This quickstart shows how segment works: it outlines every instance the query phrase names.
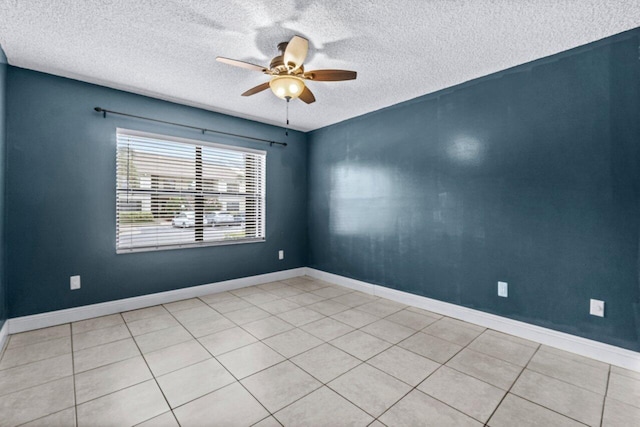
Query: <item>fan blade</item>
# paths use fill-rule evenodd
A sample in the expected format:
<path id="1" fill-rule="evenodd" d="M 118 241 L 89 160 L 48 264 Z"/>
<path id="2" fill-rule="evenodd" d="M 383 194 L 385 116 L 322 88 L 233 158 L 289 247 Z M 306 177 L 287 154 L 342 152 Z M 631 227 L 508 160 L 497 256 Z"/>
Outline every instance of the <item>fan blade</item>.
<path id="1" fill-rule="evenodd" d="M 247 92 L 242 93 L 242 96 L 250 96 L 265 90 L 270 87 L 269 86 L 269 82 L 265 82 L 265 83 L 259 85 L 246 91 Z"/>
<path id="2" fill-rule="evenodd" d="M 317 81 L 338 81 L 351 80 L 356 79 L 358 73 L 354 71 L 342 70 L 326 69 L 324 70 L 317 70 L 306 72 L 302 77 L 306 79 Z"/>
<path id="3" fill-rule="evenodd" d="M 284 54 L 283 58 L 285 65 L 293 67 L 291 70 L 292 71 L 296 70 L 303 64 L 308 52 L 308 40 L 299 36 L 293 36 L 287 45 Z"/>
<path id="4" fill-rule="evenodd" d="M 242 61 L 232 59 L 218 56 L 216 59 L 218 61 L 230 65 L 252 70 L 264 72 L 267 70 L 266 68 L 258 65 Z"/>
<path id="5" fill-rule="evenodd" d="M 305 89 L 302 92 L 299 97 L 302 101 L 308 104 L 315 102 L 315 98 L 312 92 L 305 85 Z"/>

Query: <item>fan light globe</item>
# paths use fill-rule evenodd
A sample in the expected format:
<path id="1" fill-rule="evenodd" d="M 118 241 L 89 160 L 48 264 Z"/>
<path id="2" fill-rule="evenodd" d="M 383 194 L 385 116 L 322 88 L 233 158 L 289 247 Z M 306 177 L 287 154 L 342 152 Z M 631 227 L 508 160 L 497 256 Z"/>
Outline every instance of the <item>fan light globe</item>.
<path id="1" fill-rule="evenodd" d="M 304 89 L 305 87 L 304 82 L 299 77 L 284 75 L 286 76 L 274 76 L 270 81 L 269 85 L 273 93 L 278 97 L 282 99 L 288 98 L 293 99 L 298 98 Z"/>

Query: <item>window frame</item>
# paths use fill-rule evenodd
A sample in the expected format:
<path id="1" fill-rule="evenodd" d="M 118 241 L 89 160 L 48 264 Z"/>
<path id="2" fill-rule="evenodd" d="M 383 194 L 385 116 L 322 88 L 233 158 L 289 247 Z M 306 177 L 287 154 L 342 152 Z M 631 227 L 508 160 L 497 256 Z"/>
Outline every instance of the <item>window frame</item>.
<path id="1" fill-rule="evenodd" d="M 116 254 L 122 254 L 144 252 L 150 252 L 190 248 L 196 248 L 254 243 L 265 243 L 267 234 L 266 225 L 267 197 L 266 183 L 267 167 L 267 151 L 245 147 L 225 144 L 203 140 L 187 138 L 141 131 L 117 127 L 115 138 L 115 157 L 116 161 L 115 176 L 115 242 Z M 260 178 L 261 182 L 261 195 L 262 205 L 261 220 L 259 224 L 262 231 L 262 237 L 207 241 L 178 243 L 165 245 L 123 248 L 119 248 L 119 226 L 118 215 L 119 211 L 118 194 L 124 190 L 118 187 L 118 169 L 117 165 L 118 151 L 118 140 L 121 136 L 125 136 L 155 139 L 166 142 L 171 142 L 187 144 L 194 146 L 207 147 L 243 153 L 250 153 L 263 156 L 264 160 L 263 172 Z"/>

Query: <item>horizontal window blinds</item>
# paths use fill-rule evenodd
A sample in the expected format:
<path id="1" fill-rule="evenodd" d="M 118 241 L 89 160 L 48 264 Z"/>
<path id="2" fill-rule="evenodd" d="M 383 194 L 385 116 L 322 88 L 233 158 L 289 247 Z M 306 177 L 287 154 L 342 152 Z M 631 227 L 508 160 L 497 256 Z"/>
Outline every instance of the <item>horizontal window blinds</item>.
<path id="1" fill-rule="evenodd" d="M 266 152 L 180 139 L 117 130 L 117 176 L 116 205 L 117 251 L 121 252 L 256 241 L 265 240 L 265 178 Z"/>

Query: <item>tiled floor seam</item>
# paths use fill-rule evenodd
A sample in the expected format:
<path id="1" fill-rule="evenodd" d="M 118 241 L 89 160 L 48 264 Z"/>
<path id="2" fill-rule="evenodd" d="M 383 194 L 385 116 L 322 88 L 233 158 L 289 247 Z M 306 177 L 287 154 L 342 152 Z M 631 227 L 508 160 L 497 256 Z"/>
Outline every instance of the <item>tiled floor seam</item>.
<path id="1" fill-rule="evenodd" d="M 399 402 L 409 395 L 411 392 L 416 391 L 424 394 L 437 401 L 470 418 L 475 419 L 471 416 L 452 406 L 445 402 L 418 389 L 419 386 L 426 381 L 436 372 L 445 364 L 443 364 L 438 368 L 436 369 L 428 375 L 424 379 L 414 386 L 409 385 L 413 387 L 405 394 L 391 405 L 377 417 L 374 417 L 374 421 L 378 421 L 384 425 L 379 419 L 386 413 L 390 410 Z"/>
<path id="2" fill-rule="evenodd" d="M 604 425 L 603 424 L 604 418 L 604 413 L 606 404 L 609 385 L 609 383 L 611 376 L 611 365 L 609 365 L 607 376 L 607 379 L 605 387 L 605 392 L 603 402 L 601 415 L 600 420 L 600 426 Z"/>
<path id="3" fill-rule="evenodd" d="M 526 368 L 531 371 L 541 375 L 555 380 L 581 389 L 585 391 L 606 397 L 606 390 L 608 387 L 609 373 L 606 382 L 607 384 L 605 388 L 605 393 L 596 392 L 592 390 L 565 380 L 556 377 L 549 374 L 536 369 L 530 368 Z"/>
<path id="4" fill-rule="evenodd" d="M 138 354 L 140 355 L 136 355 L 124 358 L 119 360 L 94 367 L 93 368 L 78 372 L 74 372 L 73 376 L 79 375 L 93 371 L 102 368 L 116 364 L 122 362 L 138 357 L 143 356 L 142 354 Z"/>
<path id="5" fill-rule="evenodd" d="M 470 348 L 470 350 L 483 354 L 490 357 L 493 357 L 504 362 L 510 363 L 517 366 L 521 366 L 510 361 L 494 355 L 486 353 L 480 349 Z M 523 346 L 524 347 L 534 348 L 535 349 L 531 356 L 528 359 L 526 365 L 528 365 L 540 346 L 540 343 L 535 347 L 531 346 L 527 346 L 509 341 L 511 343 Z M 464 347 L 467 348 L 477 340 L 481 338 L 487 331 L 493 331 L 489 328 L 485 328 L 485 330 L 477 336 L 470 342 Z M 508 340 L 501 338 L 496 338 L 501 340 L 508 341 Z"/>
<path id="6" fill-rule="evenodd" d="M 6 353 L 6 351 L 25 347 L 36 344 L 40 344 L 46 342 L 52 341 L 65 337 L 63 336 L 59 336 L 51 338 L 41 340 L 26 344 L 14 346 L 15 347 L 9 347 L 11 340 L 11 336 L 18 334 L 18 333 L 9 334 L 9 338 L 6 343 L 4 352 L 2 353 L 2 357 L 4 357 L 4 353 Z M 66 325 L 70 325 L 70 322 L 64 323 L 47 327 L 34 329 L 33 330 L 25 331 L 23 332 L 30 332 L 34 330 L 45 329 L 50 327 L 54 327 Z"/>
<path id="7" fill-rule="evenodd" d="M 298 356 L 300 354 L 297 354 L 289 358 L 285 356 L 278 352 L 278 354 L 281 354 L 285 359 L 275 365 L 270 366 L 253 373 L 245 378 L 255 375 L 265 370 L 269 369 L 278 364 L 283 363 L 286 361 L 288 361 L 304 371 L 306 373 L 311 376 L 318 381 L 321 385 L 321 386 L 306 394 L 291 402 L 277 411 L 273 413 L 266 408 L 259 399 L 258 399 L 247 389 L 244 386 L 241 381 L 226 368 L 223 364 L 218 361 L 217 357 L 210 353 L 208 349 L 205 346 L 205 350 L 207 350 L 216 361 L 222 365 L 232 376 L 239 384 L 243 386 L 248 393 L 269 413 L 269 416 L 273 416 L 276 420 L 277 422 L 277 418 L 275 417 L 275 413 L 276 413 L 291 405 L 310 394 L 324 386 L 328 387 L 329 388 L 334 392 L 336 391 L 332 389 L 326 384 L 328 384 L 321 381 L 308 372 L 291 360 L 294 357 Z M 359 366 L 366 362 L 359 359 L 361 363 L 360 363 L 354 367 L 354 368 L 350 369 L 337 377 L 331 380 L 332 381 L 341 376 L 345 374 L 353 369 L 358 366 Z M 322 345 L 326 343 L 327 344 L 332 345 L 332 347 L 337 348 L 328 342 L 327 342 L 323 340 L 323 342 L 317 346 L 315 346 L 312 348 L 308 349 L 303 352 L 309 351 Z M 198 398 L 194 399 L 191 401 L 196 400 L 216 391 L 219 390 L 225 387 L 220 387 L 222 388 L 210 392 L 198 397 Z M 346 398 L 344 399 L 348 401 L 356 407 L 362 410 L 366 413 L 366 411 L 365 411 L 357 405 Z M 242 348 L 256 343 L 252 343 L 244 346 L 242 346 L 228 352 L 222 353 L 225 354 L 238 349 L 238 348 Z M 257 340 L 265 345 L 266 345 L 270 348 L 273 348 L 267 344 L 263 342 L 264 340 L 261 340 L 256 337 Z M 295 328 L 299 329 L 305 332 L 307 332 L 300 328 L 302 327 L 296 327 L 295 325 L 291 325 Z M 371 357 L 374 357 L 380 353 L 376 353 L 376 354 Z M 185 326 L 179 321 L 178 321 L 183 327 Z M 199 342 L 198 338 L 193 337 L 195 339 Z M 343 396 L 336 392 L 339 395 L 343 398 L 345 398 Z M 187 402 L 181 405 L 182 406 L 190 402 Z M 244 330 L 241 325 L 237 325 L 240 327 Z M 325 316 L 325 318 L 327 317 L 331 317 L 329 316 Z M 217 356 L 221 356 L 223 354 L 221 354 Z M 255 306 L 256 305 L 251 303 L 251 304 Z M 294 309 L 293 309 L 289 311 L 296 310 Z M 344 351 L 340 349 L 339 349 L 337 350 Z M 274 351 L 276 351 L 277 352 L 278 351 L 274 349 Z M 387 350 L 386 348 L 385 350 L 381 350 L 383 351 Z M 177 407 L 173 409 L 175 409 L 179 407 L 179 406 Z M 226 317 L 224 314 L 222 315 Z M 189 332 L 192 336 L 191 332 Z M 337 322 L 337 319 L 333 319 L 336 320 Z M 246 331 L 249 333 L 251 332 Z M 342 323 L 344 322 L 339 322 Z M 303 326 L 305 325 L 300 325 Z M 278 335 L 280 334 L 275 334 Z M 264 339 L 266 340 L 267 338 Z"/>
<path id="8" fill-rule="evenodd" d="M 571 420 L 576 422 L 582 425 L 586 425 L 585 423 L 574 418 L 568 415 L 533 401 L 525 397 L 515 393 L 511 393 L 514 395 L 530 403 L 560 415 Z M 541 345 L 532 356 L 526 366 L 522 370 L 518 377 L 514 381 L 508 391 L 505 397 L 511 392 L 511 390 L 518 380 L 522 374 L 527 369 L 529 364 L 535 355 L 541 349 Z M 496 408 L 496 412 L 502 403 L 502 400 Z M 553 379 L 558 379 L 545 375 L 546 376 Z M 604 397 L 607 396 L 603 396 L 603 407 L 604 405 Z M 563 381 L 564 383 L 569 384 L 569 383 Z M 490 416 L 489 421 L 492 420 Z"/>
<path id="9" fill-rule="evenodd" d="M 351 355 L 360 361 L 360 363 L 328 381 L 326 383 L 315 377 L 310 373 L 306 371 L 303 367 L 299 366 L 299 368 L 316 379 L 329 389 L 340 396 L 347 401 L 370 416 L 375 420 L 380 417 L 392 407 L 406 396 L 418 386 L 412 386 L 403 381 L 399 379 L 398 380 L 412 387 L 409 391 L 391 405 L 378 417 L 375 416 L 356 404 L 340 393 L 332 388 L 328 383 L 332 382 L 345 375 L 364 364 L 373 368 L 385 374 L 397 379 L 397 378 L 390 374 L 385 372 L 378 368 L 374 366 L 367 363 L 371 359 L 395 346 L 396 345 L 392 345 L 392 346 L 384 349 L 365 360 L 360 359 L 353 355 Z M 327 344 L 343 352 L 345 351 L 333 345 L 329 342 L 322 343 Z M 425 380 L 434 373 L 433 372 L 427 376 Z M 291 361 L 292 364 L 296 362 Z M 419 384 L 423 382 L 421 381 Z M 301 398 L 296 400 L 300 400 Z M 296 402 L 292 402 L 292 404 Z"/>
<path id="10" fill-rule="evenodd" d="M 540 348 L 539 344 L 535 351 L 532 353 L 527 362 L 513 382 L 500 401 L 485 422 L 485 425 L 488 425 L 490 421 L 502 404 L 511 391 L 514 386 L 522 374 L 527 368 L 533 358 Z M 540 404 L 539 406 L 543 407 Z M 534 402 L 530 402 L 534 404 Z M 529 399 L 524 399 L 527 400 Z"/>
<path id="11" fill-rule="evenodd" d="M 86 330 L 81 332 L 75 333 L 73 331 L 73 322 L 70 323 L 71 329 L 71 336 L 84 334 L 109 328 L 122 324 L 126 323 L 123 318 L 123 322 L 112 325 L 98 327 Z"/>
<path id="12" fill-rule="evenodd" d="M 286 359 L 276 364 L 269 367 L 256 372 L 244 378 L 247 378 L 272 367 L 287 361 L 293 364 L 310 376 L 318 381 L 321 385 L 317 388 L 301 396 L 273 413 L 267 410 L 270 414 L 272 416 L 279 422 L 276 417 L 275 414 L 290 406 L 312 393 L 318 390 L 323 387 L 326 387 L 353 405 L 357 408 L 368 414 L 365 410 L 339 393 L 328 385 L 329 382 L 333 381 L 365 363 L 366 362 L 356 357 L 360 362 L 359 364 L 355 366 L 334 378 L 325 383 L 311 374 L 311 373 L 306 371 L 303 367 L 299 366 L 293 361 L 291 359 L 299 355 L 325 344 L 328 344 L 337 349 L 341 351 L 344 351 L 332 345 L 328 342 L 323 342 L 323 343 L 315 347 L 305 350 L 305 352 L 300 353 L 289 358 L 287 358 L 283 355 Z M 369 415 L 376 419 L 370 413 Z M 251 395 L 255 398 L 255 396 Z"/>
<path id="13" fill-rule="evenodd" d="M 396 404 L 414 390 L 424 394 L 434 399 L 460 413 L 485 425 L 487 424 L 495 412 L 509 392 L 508 390 L 503 397 L 490 416 L 484 421 L 478 419 L 456 408 L 434 396 L 433 396 L 418 389 L 419 386 L 426 381 L 436 372 L 441 368 L 460 352 L 467 348 L 467 347 L 471 342 L 449 358 L 446 362 L 440 364 L 440 362 L 434 361 L 440 365 L 440 367 L 436 369 L 425 378 L 417 384 L 401 399 L 397 401 L 381 414 L 376 420 L 381 417 Z M 459 371 L 453 367 L 447 366 L 447 368 L 454 370 L 461 373 L 461 374 L 469 376 L 488 385 L 495 387 L 495 386 L 481 379 L 475 377 L 467 373 Z M 517 377 L 512 384 L 510 388 L 511 389 L 517 380 Z M 522 370 L 518 376 L 523 372 L 525 368 L 522 368 Z M 425 356 L 419 355 L 426 358 L 432 360 Z M 420 355 L 418 353 L 412 352 L 412 353 Z M 533 354 L 529 360 L 530 361 L 533 356 Z M 416 331 L 416 333 L 421 332 L 421 331 Z M 403 349 L 409 351 L 411 350 L 405 349 Z M 416 334 L 410 335 L 412 336 Z M 402 349 L 402 347 L 398 347 Z M 409 337 L 405 338 L 408 339 Z"/>
<path id="14" fill-rule="evenodd" d="M 20 427 L 30 423 L 38 421 L 48 417 L 52 415 L 54 415 L 67 410 L 71 408 L 72 407 L 68 407 L 61 410 L 33 419 L 20 424 L 16 425 L 16 427 Z M 77 418 L 76 420 L 76 427 L 77 425 Z M 75 404 L 74 407 L 76 406 Z"/>
<path id="15" fill-rule="evenodd" d="M 74 343 L 73 326 L 74 325 L 70 324 L 70 344 L 71 350 L 72 370 L 73 380 L 74 402 L 74 413 L 75 423 L 76 427 L 78 426 L 78 410 L 77 412 L 78 404 L 76 388 L 75 366 L 74 347 Z M 123 316 L 120 314 L 121 318 Z"/>
<path id="16" fill-rule="evenodd" d="M 140 354 L 139 354 L 147 367 L 155 383 L 163 397 L 170 411 L 173 413 L 171 406 L 167 398 L 158 381 L 156 376 L 149 365 L 144 355 L 137 342 L 134 337 L 133 340 Z M 131 385 L 125 388 L 129 388 L 139 384 L 149 381 L 148 379 L 135 384 Z M 156 414 L 149 419 L 140 421 L 140 423 L 152 419 L 162 414 Z M 125 323 L 127 328 L 133 339 L 129 325 Z M 78 406 L 76 403 L 76 408 Z M 174 416 L 175 419 L 175 413 Z"/>
<path id="17" fill-rule="evenodd" d="M 42 362 L 49 359 L 62 356 L 69 354 L 73 354 L 72 350 L 68 352 L 52 356 L 22 364 L 17 365 L 8 367 L 6 368 L 0 369 L 0 373 L 4 371 L 6 371 L 10 369 L 26 367 L 30 365 L 35 363 Z M 2 360 L 1 357 L 0 360 Z"/>
<path id="18" fill-rule="evenodd" d="M 140 337 L 148 334 L 157 332 L 169 329 L 176 326 L 177 325 L 172 325 L 167 327 L 163 327 L 152 331 L 146 332 L 143 334 L 134 335 L 129 328 L 129 323 L 125 323 L 130 334 L 132 338 Z M 90 347 L 86 347 L 89 348 L 95 347 L 97 346 L 92 346 Z M 99 345 L 103 345 L 104 343 L 103 344 L 99 344 Z M 114 342 L 116 341 L 111 341 Z"/>
<path id="19" fill-rule="evenodd" d="M 421 354 L 411 350 L 407 348 L 401 347 L 402 348 L 413 353 L 423 357 L 440 364 L 445 365 L 459 353 L 466 349 L 466 346 L 461 346 L 461 349 L 456 352 L 451 356 L 444 362 L 440 362 L 436 360 L 432 359 L 427 356 Z M 420 330 L 415 333 L 401 341 L 400 342 L 400 343 L 414 336 L 419 333 L 425 333 Z M 446 340 L 442 340 L 450 343 L 452 342 Z M 427 334 L 428 335 L 432 337 L 434 337 L 433 335 Z M 438 338 L 440 337 L 436 337 L 434 338 Z"/>
<path id="20" fill-rule="evenodd" d="M 10 391 L 12 392 L 2 394 L 0 395 L 0 399 L 6 396 L 7 396 L 11 395 L 15 393 L 22 392 L 47 384 L 67 378 L 74 377 L 73 372 L 71 375 L 67 375 L 46 381 L 27 387 L 15 390 Z M 61 357 L 59 356 L 54 356 L 57 357 Z"/>
<path id="21" fill-rule="evenodd" d="M 605 369 L 599 368 L 591 364 L 578 359 L 574 359 L 569 356 L 563 354 L 559 354 L 555 352 L 547 350 L 542 344 L 539 344 L 539 351 L 547 354 L 552 356 L 561 358 L 569 362 L 585 366 L 592 368 L 604 370 Z M 611 366 L 610 363 L 602 362 L 596 359 L 590 359 L 596 362 Z M 577 354 L 574 355 L 580 358 L 586 358 L 586 356 L 582 356 Z M 562 351 L 569 354 L 574 354 L 573 352 L 561 350 Z"/>
<path id="22" fill-rule="evenodd" d="M 249 426 L 251 427 L 256 426 L 258 424 L 270 418 L 271 417 L 275 418 L 272 414 L 269 414 L 269 415 L 254 423 Z M 281 425 L 277 419 L 276 420 L 277 423 Z"/>
<path id="23" fill-rule="evenodd" d="M 170 313 L 174 318 L 199 344 L 203 347 L 206 352 L 210 354 L 213 359 L 224 368 L 245 391 L 251 395 L 253 399 L 261 405 L 269 415 L 269 417 L 273 415 L 255 395 L 254 397 L 253 393 L 245 387 L 242 383 L 224 364 L 219 361 L 217 357 L 212 354 L 184 325 L 184 324 L 177 319 L 172 313 Z M 193 401 L 201 398 L 217 391 L 226 387 L 231 384 L 226 385 L 215 390 L 211 391 L 195 398 L 190 401 L 176 407 L 177 408 Z M 164 396 L 164 393 L 161 388 L 153 371 L 151 371 L 153 377 L 161 391 L 166 401 L 166 396 Z M 174 408 L 173 409 L 167 400 L 167 404 L 174 415 L 179 425 L 179 421 L 175 415 Z M 188 365 L 191 366 L 196 363 Z M 195 363 L 203 362 L 201 361 Z M 184 369 L 184 367 L 179 369 Z M 260 340 L 257 342 L 261 342 Z"/>

